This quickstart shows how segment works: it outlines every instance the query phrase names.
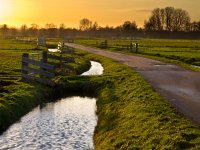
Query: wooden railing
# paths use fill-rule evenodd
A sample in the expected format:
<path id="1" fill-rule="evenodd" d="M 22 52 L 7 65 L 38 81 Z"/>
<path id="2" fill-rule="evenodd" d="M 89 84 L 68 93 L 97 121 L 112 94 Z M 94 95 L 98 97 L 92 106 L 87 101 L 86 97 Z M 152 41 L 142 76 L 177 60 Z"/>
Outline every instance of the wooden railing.
<path id="1" fill-rule="evenodd" d="M 60 47 L 60 52 L 58 57 L 58 55 L 48 54 L 47 50 L 39 53 L 33 53 L 27 54 L 29 53 L 24 53 L 22 57 L 22 78 L 30 80 L 32 80 L 48 85 L 53 86 L 55 85 L 53 81 L 51 80 L 56 76 L 55 69 L 57 68 L 61 68 L 73 70 L 73 67 L 67 64 L 70 63 L 74 63 L 75 61 L 74 57 L 73 56 L 74 52 L 74 48 L 68 46 L 64 46 L 64 44 L 59 43 Z M 64 52 L 72 55 L 72 57 L 63 57 Z M 47 60 L 49 59 L 58 61 L 56 63 L 54 62 L 51 63 Z M 63 74 L 62 71 L 61 74 Z"/>
<path id="2" fill-rule="evenodd" d="M 28 53 L 24 53 L 22 57 L 22 78 L 23 78 L 40 82 L 48 85 L 53 86 L 54 84 L 50 79 L 54 77 L 55 77 L 55 66 L 47 63 L 47 52 L 43 52 L 42 59 L 40 60 L 36 60 L 29 58 L 29 54 Z"/>
<path id="3" fill-rule="evenodd" d="M 130 50 L 137 53 L 139 49 L 139 44 L 137 43 L 131 43 L 128 45 L 129 44 L 125 45 L 116 45 L 118 46 L 122 49 L 120 50 Z"/>

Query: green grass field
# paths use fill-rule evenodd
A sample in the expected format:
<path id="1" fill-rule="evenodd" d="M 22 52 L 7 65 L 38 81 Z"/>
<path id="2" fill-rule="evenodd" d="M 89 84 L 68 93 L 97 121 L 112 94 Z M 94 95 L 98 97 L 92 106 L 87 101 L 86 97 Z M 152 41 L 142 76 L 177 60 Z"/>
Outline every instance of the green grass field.
<path id="1" fill-rule="evenodd" d="M 21 59 L 23 53 L 35 53 L 40 52 L 48 49 L 45 47 L 39 47 L 35 44 L 27 42 L 0 38 L 0 132 L 4 130 L 12 123 L 17 120 L 23 115 L 39 104 L 46 101 L 45 99 L 51 99 L 53 98 L 52 94 L 55 89 L 50 88 L 50 87 L 33 82 L 24 80 L 22 80 L 21 75 Z M 74 55 L 76 62 L 68 64 L 74 68 L 73 70 L 67 69 L 69 70 L 56 70 L 57 73 L 62 72 L 66 72 L 69 76 L 69 74 L 74 75 L 81 73 L 86 70 L 90 67 L 89 61 L 84 59 L 81 52 L 76 52 Z M 48 42 L 50 41 L 55 48 L 58 40 L 53 41 L 51 38 Z M 71 54 L 64 54 L 64 56 L 72 57 Z M 54 61 L 48 60 L 50 63 Z M 49 98 L 51 94 L 52 98 Z M 59 55 L 58 53 L 54 55 Z"/>
<path id="2" fill-rule="evenodd" d="M 58 84 L 57 91 L 57 96 L 66 95 L 67 92 L 72 92 L 89 95 L 95 93 L 98 100 L 97 105 L 98 124 L 95 130 L 94 142 L 96 150 L 107 149 L 200 149 L 200 127 L 196 125 L 189 120 L 179 114 L 171 107 L 169 103 L 159 96 L 145 80 L 137 73 L 130 68 L 103 57 L 77 50 L 76 49 L 75 55 L 77 59 L 76 64 L 71 64 L 80 72 L 87 68 L 87 61 L 92 60 L 101 62 L 104 68 L 104 74 L 100 76 L 77 76 L 73 75 L 69 76 L 58 76 L 56 80 Z M 37 46 L 27 43 L 21 49 L 19 45 L 22 44 L 14 41 L 0 39 L 5 43 L 2 49 L 0 44 L 0 76 L 1 74 L 0 83 L 0 129 L 1 131 L 6 128 L 12 123 L 17 120 L 23 115 L 31 110 L 35 106 L 45 101 L 46 97 L 50 97 L 55 93 L 55 89 L 32 82 L 26 82 L 20 78 L 21 62 L 21 56 L 23 52 L 31 52 L 40 51 L 47 48 L 33 48 Z M 56 42 L 52 40 L 51 45 L 55 46 Z"/>
<path id="3" fill-rule="evenodd" d="M 169 59 L 176 60 L 189 64 L 200 66 L 200 40 L 180 40 L 152 39 L 142 39 L 138 40 L 108 40 L 108 46 L 107 50 L 119 51 L 129 53 L 131 53 L 130 50 L 125 50 L 127 49 L 122 48 L 122 45 L 130 45 L 131 42 L 135 43 L 139 43 L 139 54 L 152 56 L 161 57 Z M 105 40 L 85 40 L 81 39 L 83 40 L 76 40 L 76 43 L 83 44 L 95 47 L 99 47 L 100 43 Z"/>
<path id="4" fill-rule="evenodd" d="M 34 83 L 30 83 L 24 82 L 21 79 L 21 58 L 23 53 L 39 51 L 43 50 L 41 48 L 37 48 L 37 44 L 32 44 L 21 42 L 19 42 L 15 40 L 9 40 L 0 38 L 0 131 L 2 131 L 7 128 L 10 124 L 17 120 L 23 115 L 28 112 L 32 108 L 38 104 L 40 99 L 42 99 L 43 95 L 37 92 L 41 91 L 41 93 L 47 92 L 50 88 L 45 88 L 40 85 Z"/>
<path id="5" fill-rule="evenodd" d="M 62 89 L 65 91 L 74 90 L 85 93 L 90 92 L 96 93 L 97 97 L 97 107 L 98 123 L 96 128 L 94 137 L 95 149 L 99 150 L 106 149 L 104 150 L 117 149 L 170 149 L 200 149 L 200 128 L 187 119 L 176 112 L 167 101 L 160 97 L 144 79 L 137 73 L 128 67 L 115 62 L 109 59 L 92 54 L 85 53 L 85 58 L 92 60 L 101 62 L 104 67 L 104 74 L 100 76 L 89 76 L 85 77 L 81 76 L 77 77 L 61 77 L 60 82 L 64 85 Z"/>

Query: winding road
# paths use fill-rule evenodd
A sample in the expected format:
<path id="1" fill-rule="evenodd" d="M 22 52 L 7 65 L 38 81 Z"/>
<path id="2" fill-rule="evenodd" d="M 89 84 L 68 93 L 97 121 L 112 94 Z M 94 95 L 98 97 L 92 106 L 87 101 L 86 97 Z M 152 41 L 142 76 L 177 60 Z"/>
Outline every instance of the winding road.
<path id="1" fill-rule="evenodd" d="M 105 51 L 100 49 L 94 48 L 72 43 L 65 43 L 65 45 L 100 55 L 110 58 L 116 61 L 129 66 L 136 70 L 140 75 L 144 77 L 145 80 L 149 82 L 156 91 L 158 93 L 167 100 L 181 113 L 191 119 L 195 122 L 200 125 L 200 73 L 195 72 L 187 70 L 175 65 L 166 63 L 159 61 L 141 57 L 128 55 L 115 52 Z"/>

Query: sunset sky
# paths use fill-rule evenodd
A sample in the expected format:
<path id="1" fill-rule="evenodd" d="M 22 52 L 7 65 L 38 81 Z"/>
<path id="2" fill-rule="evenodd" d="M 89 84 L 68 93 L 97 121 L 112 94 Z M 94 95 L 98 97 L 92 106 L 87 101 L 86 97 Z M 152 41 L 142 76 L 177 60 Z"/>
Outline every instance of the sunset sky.
<path id="1" fill-rule="evenodd" d="M 128 20 L 132 21 L 135 20 L 138 25 L 141 26 L 143 25 L 145 18 L 146 20 L 150 16 L 151 12 L 154 8 L 163 8 L 167 6 L 172 6 L 176 8 L 181 8 L 188 11 L 192 19 L 193 20 L 200 21 L 200 0 L 0 0 L 0 24 L 7 24 L 11 26 L 20 26 L 21 24 L 25 24 L 29 25 L 33 23 L 43 26 L 47 23 L 53 23 L 58 25 L 64 23 L 68 27 L 78 27 L 80 19 L 84 18 L 88 18 L 93 21 L 97 21 L 99 25 L 104 26 L 108 25 L 113 26 L 119 25 Z"/>

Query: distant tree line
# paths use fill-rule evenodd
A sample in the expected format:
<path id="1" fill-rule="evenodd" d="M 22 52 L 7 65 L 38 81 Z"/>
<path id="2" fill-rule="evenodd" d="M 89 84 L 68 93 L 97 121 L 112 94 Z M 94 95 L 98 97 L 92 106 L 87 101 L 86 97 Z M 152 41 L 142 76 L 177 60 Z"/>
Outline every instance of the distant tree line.
<path id="1" fill-rule="evenodd" d="M 36 24 L 32 24 L 29 28 L 25 23 L 20 28 L 12 27 L 7 26 L 9 25 L 4 24 L 0 26 L 0 33 L 4 36 L 10 36 L 14 37 L 19 36 L 34 36 L 57 37 L 72 37 L 70 38 L 77 37 L 105 37 L 109 38 L 114 37 L 116 38 L 125 37 L 135 38 L 142 37 L 169 38 L 189 38 L 200 39 L 200 22 L 193 21 L 192 23 L 188 12 L 182 9 L 176 9 L 173 7 L 168 7 L 164 8 L 157 8 L 153 10 L 151 15 L 148 20 L 144 21 L 144 25 L 142 29 L 138 27 L 135 21 L 125 21 L 123 24 L 116 27 L 108 27 L 110 26 L 103 27 L 99 26 L 97 22 L 93 22 L 86 18 L 81 19 L 79 24 L 79 28 L 67 28 L 64 23 L 58 26 L 52 23 L 47 23 L 44 27 L 40 27 Z"/>

